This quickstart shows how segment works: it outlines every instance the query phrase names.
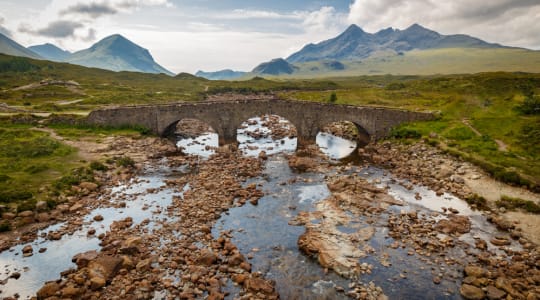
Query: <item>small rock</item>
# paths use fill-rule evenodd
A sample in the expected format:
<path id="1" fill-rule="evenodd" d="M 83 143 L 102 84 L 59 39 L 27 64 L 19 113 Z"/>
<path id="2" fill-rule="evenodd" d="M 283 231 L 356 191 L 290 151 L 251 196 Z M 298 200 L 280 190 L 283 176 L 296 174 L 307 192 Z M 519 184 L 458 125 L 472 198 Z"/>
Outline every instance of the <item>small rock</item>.
<path id="1" fill-rule="evenodd" d="M 482 277 L 485 273 L 485 270 L 482 268 L 477 266 L 471 265 L 467 265 L 464 269 L 465 274 L 468 276 L 476 277 L 478 278 Z"/>
<path id="2" fill-rule="evenodd" d="M 48 205 L 46 201 L 38 201 L 36 204 L 36 210 L 41 212 L 44 211 L 48 210 Z"/>
<path id="3" fill-rule="evenodd" d="M 205 250 L 202 250 L 200 255 L 198 259 L 197 260 L 197 264 L 208 266 L 212 265 L 213 264 L 217 261 L 217 256 L 211 251 L 207 249 L 203 249 Z"/>
<path id="4" fill-rule="evenodd" d="M 58 283 L 54 282 L 47 282 L 37 293 L 38 300 L 39 299 L 43 299 L 54 296 L 60 289 L 60 287 Z"/>
<path id="5" fill-rule="evenodd" d="M 3 213 L 2 215 L 2 219 L 7 220 L 11 220 L 15 218 L 17 216 L 13 213 L 9 213 L 9 212 L 7 213 Z"/>
<path id="6" fill-rule="evenodd" d="M 13 273 L 8 277 L 11 278 L 16 279 L 16 280 L 20 278 L 21 274 L 19 272 L 15 272 Z"/>
<path id="7" fill-rule="evenodd" d="M 34 212 L 30 211 L 24 211 L 20 213 L 17 215 L 20 217 L 26 218 L 24 217 L 32 217 L 34 216 Z"/>
<path id="8" fill-rule="evenodd" d="M 85 189 L 89 191 L 95 191 L 98 187 L 99 186 L 95 183 L 89 182 L 81 182 L 79 185 L 80 187 Z"/>
<path id="9" fill-rule="evenodd" d="M 475 300 L 479 300 L 484 299 L 485 295 L 482 289 L 476 287 L 468 284 L 462 284 L 461 288 L 460 289 L 460 294 L 466 299 Z"/>
<path id="10" fill-rule="evenodd" d="M 503 246 L 511 244 L 511 243 L 508 239 L 500 238 L 494 238 L 490 240 L 491 243 L 496 246 Z"/>
<path id="11" fill-rule="evenodd" d="M 23 247 L 22 252 L 24 254 L 33 253 L 33 249 L 31 245 L 26 245 L 28 246 Z"/>
<path id="12" fill-rule="evenodd" d="M 95 276 L 97 277 L 92 277 L 90 280 L 90 288 L 95 291 L 105 286 L 106 285 L 106 281 L 104 278 Z"/>
<path id="13" fill-rule="evenodd" d="M 487 296 L 490 300 L 494 300 L 501 299 L 506 296 L 506 292 L 503 291 L 491 285 L 486 288 Z"/>
<path id="14" fill-rule="evenodd" d="M 98 215 L 94 216 L 93 220 L 96 221 L 103 221 L 103 219 L 104 219 L 102 215 Z"/>
<path id="15" fill-rule="evenodd" d="M 151 267 L 151 261 L 150 259 L 146 259 L 141 261 L 136 265 L 137 272 L 138 271 L 142 271 L 149 270 Z"/>

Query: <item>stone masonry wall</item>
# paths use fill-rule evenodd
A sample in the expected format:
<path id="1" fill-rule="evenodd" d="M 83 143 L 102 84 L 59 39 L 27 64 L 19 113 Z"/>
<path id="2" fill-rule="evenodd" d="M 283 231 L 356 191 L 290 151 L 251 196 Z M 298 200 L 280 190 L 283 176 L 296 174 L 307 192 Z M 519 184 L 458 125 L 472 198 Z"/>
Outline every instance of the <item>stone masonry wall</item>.
<path id="1" fill-rule="evenodd" d="M 407 122 L 433 119 L 434 115 L 430 113 L 409 111 L 396 109 L 342 105 L 310 102 L 271 99 L 273 100 L 249 100 L 218 102 L 181 103 L 175 104 L 151 106 L 128 106 L 102 109 L 91 112 L 87 118 L 87 122 L 91 124 L 116 126 L 127 125 L 140 125 L 151 129 L 153 133 L 164 136 L 172 131 L 177 122 L 185 118 L 195 118 L 207 123 L 213 127 L 223 141 L 236 141 L 236 131 L 244 121 L 250 118 L 265 114 L 275 114 L 287 119 L 296 126 L 300 139 L 313 140 L 321 128 L 326 124 L 337 121 L 350 121 L 365 129 L 372 139 L 379 139 L 386 136 L 392 127 Z"/>

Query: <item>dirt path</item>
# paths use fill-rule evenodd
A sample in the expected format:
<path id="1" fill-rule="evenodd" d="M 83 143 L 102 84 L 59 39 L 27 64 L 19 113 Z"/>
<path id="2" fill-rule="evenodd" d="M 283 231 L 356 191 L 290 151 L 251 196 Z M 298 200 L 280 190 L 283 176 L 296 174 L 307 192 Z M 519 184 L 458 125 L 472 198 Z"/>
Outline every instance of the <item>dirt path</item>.
<path id="1" fill-rule="evenodd" d="M 504 152 L 508 152 L 508 147 L 503 141 L 496 139 L 494 139 L 494 140 L 498 146 L 498 150 Z M 477 136 L 482 136 L 482 134 L 475 128 L 470 124 L 468 119 L 462 119 L 462 123 L 469 127 Z"/>
<path id="2" fill-rule="evenodd" d="M 540 204 L 540 195 L 531 192 L 522 188 L 510 186 L 500 182 L 490 177 L 486 174 L 479 175 L 480 171 L 475 168 L 467 172 L 463 177 L 467 186 L 475 193 L 483 197 L 492 204 L 501 199 L 502 196 L 508 196 L 514 198 L 520 198 L 526 200 L 533 201 Z M 523 234 L 530 240 L 537 245 L 540 245 L 540 235 L 538 234 L 540 226 L 540 216 L 534 214 L 517 211 L 501 213 L 501 214 L 505 219 L 513 223 L 522 230 Z"/>

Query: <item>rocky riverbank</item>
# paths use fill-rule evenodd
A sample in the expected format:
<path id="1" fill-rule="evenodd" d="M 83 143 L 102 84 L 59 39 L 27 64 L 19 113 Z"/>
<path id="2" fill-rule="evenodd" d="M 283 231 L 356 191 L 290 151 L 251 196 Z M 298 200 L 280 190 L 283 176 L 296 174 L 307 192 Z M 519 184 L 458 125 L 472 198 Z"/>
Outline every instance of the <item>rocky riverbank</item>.
<path id="1" fill-rule="evenodd" d="M 189 165 L 197 169 L 178 180 L 167 181 L 167 185 L 177 187 L 180 191 L 189 181 L 189 189 L 183 193 L 183 197 L 175 197 L 171 206 L 163 208 L 171 221 L 164 220 L 155 226 L 151 233 L 147 227 L 148 223 L 134 224 L 132 219 L 128 217 L 111 225 L 110 229 L 101 239 L 101 252 L 92 251 L 75 256 L 73 260 L 77 265 L 77 269 L 64 272 L 61 279 L 45 284 L 37 294 L 40 299 L 54 298 L 59 296 L 66 297 L 121 299 L 130 295 L 136 299 L 150 299 L 156 293 L 166 295 L 177 295 L 185 299 L 205 296 L 209 299 L 224 299 L 223 287 L 231 283 L 242 288 L 241 299 L 266 299 L 277 298 L 272 283 L 266 280 L 256 273 L 251 273 L 251 265 L 231 242 L 227 232 L 223 232 L 220 238 L 214 239 L 209 232 L 216 220 L 231 207 L 249 202 L 255 205 L 262 194 L 253 184 L 244 188 L 241 184 L 246 178 L 256 176 L 261 168 L 259 159 L 242 157 L 235 147 L 226 146 L 219 149 L 212 159 L 195 165 L 195 157 L 169 157 L 171 165 Z"/>
<path id="2" fill-rule="evenodd" d="M 233 145 L 219 147 L 211 158 L 206 160 L 180 154 L 170 141 L 152 138 L 135 139 L 119 138 L 107 140 L 107 147 L 99 146 L 92 155 L 103 157 L 130 157 L 135 163 L 130 166 L 109 166 L 108 170 L 95 172 L 96 184 L 82 183 L 71 188 L 75 193 L 55 209 L 46 213 L 52 217 L 44 225 L 64 221 L 66 225 L 45 235 L 52 240 L 59 239 L 89 224 L 85 218 L 97 207 L 125 207 L 131 198 L 114 198 L 113 187 L 121 185 L 131 186 L 137 184 L 139 175 L 147 171 L 149 166 L 161 166 L 168 170 L 185 170 L 165 180 L 162 186 L 144 191 L 139 195 L 151 195 L 167 189 L 175 190 L 171 205 L 152 207 L 152 214 L 159 217 L 137 221 L 130 214 L 114 221 L 100 235 L 90 228 L 86 234 L 99 236 L 100 250 L 78 253 L 73 258 L 76 268 L 65 270 L 58 279 L 44 284 L 37 293 L 38 299 L 115 299 L 190 298 L 224 299 L 233 289 L 238 299 L 278 299 L 275 284 L 261 273 L 253 271 L 250 254 L 241 252 L 232 241 L 232 232 L 227 230 L 212 236 L 212 229 L 219 218 L 233 207 L 245 205 L 257 205 L 264 194 L 258 183 L 246 184 L 247 179 L 259 177 L 268 156 L 246 157 Z M 423 286 L 460 286 L 456 291 L 467 299 L 537 299 L 540 292 L 540 256 L 533 230 L 522 229 L 518 220 L 509 220 L 501 211 L 493 209 L 484 214 L 500 231 L 480 234 L 471 234 L 479 219 L 449 205 L 442 211 L 414 210 L 389 193 L 389 187 L 360 176 L 363 165 L 330 165 L 316 147 L 309 146 L 288 157 L 290 167 L 297 172 L 326 173 L 325 181 L 331 193 L 330 197 L 316 203 L 313 211 L 302 211 L 289 224 L 304 227 L 305 231 L 298 239 L 298 248 L 309 257 L 315 258 L 322 267 L 351 280 L 349 286 L 335 286 L 336 291 L 354 299 L 386 299 L 384 288 L 363 280 L 382 267 L 394 274 L 397 269 L 392 264 L 393 255 L 410 257 L 429 279 Z M 428 186 L 442 197 L 446 192 L 465 199 L 478 192 L 467 182 L 482 180 L 485 175 L 472 165 L 458 161 L 425 144 L 405 145 L 383 142 L 360 150 L 360 157 L 386 168 L 406 190 L 416 185 Z M 26 226 L 8 234 L 0 235 L 3 249 L 37 237 L 37 226 Z M 400 269 L 397 276 L 388 276 L 389 281 L 407 280 L 408 271 Z M 22 256 L 39 255 L 42 249 L 23 247 Z M 107 221 L 108 216 L 94 215 L 93 222 Z M 280 123 L 267 119 L 268 124 L 275 127 Z M 19 280 L 14 272 L 7 280 Z M 34 219 L 44 212 L 31 212 Z"/>

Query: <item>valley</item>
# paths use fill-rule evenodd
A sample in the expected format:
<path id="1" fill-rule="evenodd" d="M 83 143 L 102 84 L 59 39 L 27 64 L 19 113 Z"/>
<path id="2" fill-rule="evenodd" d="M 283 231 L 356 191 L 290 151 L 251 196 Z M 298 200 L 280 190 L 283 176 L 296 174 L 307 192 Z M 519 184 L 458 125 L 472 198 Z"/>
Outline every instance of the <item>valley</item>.
<path id="1" fill-rule="evenodd" d="M 312 14 L 302 11 L 211 10 L 196 21 L 170 1 L 109 1 L 67 4 L 55 13 L 59 19 L 42 28 L 20 23 L 16 33 L 7 29 L 0 14 L 0 264 L 0 299 L 368 299 L 540 299 L 540 51 L 494 43 L 465 34 L 444 34 L 415 23 L 403 29 L 387 28 L 370 33 L 350 22 L 357 1 L 351 1 L 349 18 L 329 5 Z M 317 35 L 320 41 L 278 49 L 248 70 L 237 71 L 234 64 L 211 72 L 207 67 L 219 60 L 253 62 L 231 43 L 252 35 L 246 49 L 268 53 L 255 44 L 282 40 L 284 27 L 295 40 Z M 174 73 L 156 62 L 149 50 L 126 38 L 137 31 L 136 41 L 153 41 L 162 45 L 157 54 L 175 51 L 176 63 L 171 70 L 182 69 L 200 57 L 185 57 L 185 49 L 197 49 L 207 60 L 193 73 Z M 88 25 L 101 18 L 132 20 L 129 30 L 115 34 L 116 27 L 96 29 Z M 338 15 L 341 20 L 324 28 L 312 24 Z M 26 47 L 14 41 L 20 36 L 43 43 Z M 64 45 L 91 43 L 77 51 L 64 51 Z M 138 16 L 156 16 L 163 19 L 151 25 Z M 243 31 L 228 35 L 232 27 L 241 26 Z M 252 29 L 254 18 L 266 25 Z M 212 40 L 212 56 L 203 46 Z M 167 32 L 169 46 L 158 40 Z M 196 32 L 197 40 L 188 45 L 188 37 Z M 225 41 L 209 32 L 228 34 Z"/>

